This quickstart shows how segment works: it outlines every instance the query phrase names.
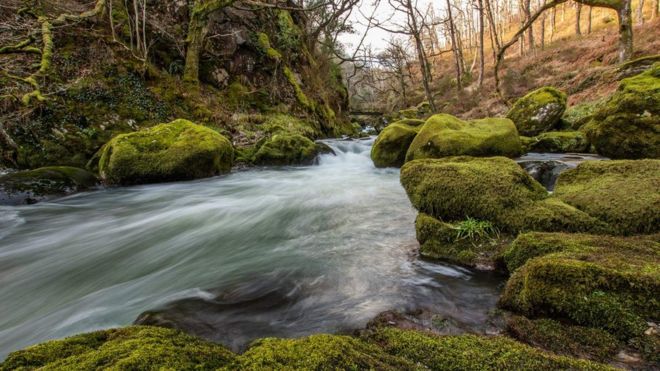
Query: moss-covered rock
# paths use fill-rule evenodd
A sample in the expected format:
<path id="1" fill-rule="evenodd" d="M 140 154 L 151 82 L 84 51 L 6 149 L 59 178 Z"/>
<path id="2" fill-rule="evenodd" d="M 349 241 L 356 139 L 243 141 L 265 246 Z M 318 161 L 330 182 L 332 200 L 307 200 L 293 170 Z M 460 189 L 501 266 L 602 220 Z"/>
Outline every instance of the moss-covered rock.
<path id="1" fill-rule="evenodd" d="M 620 159 L 660 158 L 660 63 L 656 63 L 653 67 L 641 74 L 622 80 L 617 90 L 600 108 L 582 129 L 600 154 L 608 157 Z"/>
<path id="2" fill-rule="evenodd" d="M 439 158 L 449 156 L 467 155 L 474 156 L 503 156 L 512 157 L 522 154 L 522 149 L 519 136 L 514 124 L 509 119 L 495 118 L 489 118 L 478 120 L 464 121 L 447 114 L 438 114 L 429 118 L 411 144 L 406 155 L 406 161 L 428 158 Z"/>
<path id="3" fill-rule="evenodd" d="M 616 161 L 588 161 L 581 164 L 575 169 L 569 170 L 560 175 L 555 188 L 555 196 L 567 203 L 607 223 L 611 233 L 620 234 L 653 233 L 660 231 L 660 177 L 660 160 L 620 160 Z"/>
<path id="4" fill-rule="evenodd" d="M 89 189 L 97 185 L 98 181 L 97 177 L 91 173 L 85 170 L 72 167 L 61 166 L 57 167 L 46 167 L 28 171 L 24 171 L 7 174 L 0 177 L 0 205 L 32 204 L 40 201 Z"/>
<path id="5" fill-rule="evenodd" d="M 507 246 L 507 239 L 502 237 L 497 229 L 487 222 L 470 219 L 452 224 L 443 222 L 425 213 L 419 213 L 416 219 L 416 235 L 420 245 L 420 254 L 425 257 L 444 260 L 463 265 L 475 267 L 482 269 L 495 269 L 494 263 L 501 253 Z"/>
<path id="6" fill-rule="evenodd" d="M 577 130 L 584 126 L 599 109 L 603 102 L 599 100 L 599 101 L 581 103 L 567 108 L 562 117 L 562 121 L 564 122 L 564 126 L 571 128 L 573 130 Z"/>
<path id="7" fill-rule="evenodd" d="M 569 131 L 567 132 L 546 132 L 536 136 L 530 146 L 530 150 L 534 152 L 567 153 L 569 152 L 578 153 L 588 152 L 590 148 L 590 144 L 584 134 L 579 131 Z"/>
<path id="8" fill-rule="evenodd" d="M 532 137 L 522 136 L 520 136 L 520 140 L 522 148 L 522 153 L 527 153 L 531 151 L 532 147 L 532 146 L 536 141 L 536 139 Z"/>
<path id="9" fill-rule="evenodd" d="M 549 198 L 547 191 L 518 165 L 512 160 L 503 157 L 481 158 L 463 156 L 438 159 L 416 160 L 405 164 L 401 171 L 401 181 L 414 207 L 420 211 L 446 223 L 454 223 L 470 218 L 491 222 L 500 231 L 514 233 L 526 230 L 559 231 L 600 231 L 604 225 L 594 218 L 557 199 Z"/>
<path id="10" fill-rule="evenodd" d="M 613 358 L 620 345 L 620 341 L 604 330 L 586 327 L 565 324 L 551 319 L 539 319 L 533 320 L 520 316 L 512 316 L 507 322 L 507 330 L 515 339 L 557 354 L 603 361 Z"/>
<path id="11" fill-rule="evenodd" d="M 590 236 L 562 234 L 538 234 L 521 236 L 504 255 L 508 268 L 514 271 L 506 286 L 500 301 L 500 306 L 528 316 L 547 316 L 567 319 L 578 325 L 604 329 L 622 340 L 642 336 L 647 327 L 646 320 L 657 321 L 660 310 L 660 302 L 658 295 L 660 287 L 660 243 L 654 239 Z"/>
<path id="12" fill-rule="evenodd" d="M 224 137 L 211 129 L 180 119 L 166 124 L 162 124 L 136 132 L 117 136 L 104 146 L 100 153 L 99 170 L 101 176 L 108 184 L 137 184 L 192 179 L 212 176 L 230 171 L 233 159 L 233 149 L 231 143 Z"/>
<path id="13" fill-rule="evenodd" d="M 0 366 L 0 370 L 89 370 L 102 369 L 135 370 L 168 369 L 172 370 L 193 369 L 215 369 L 225 366 L 236 356 L 221 345 L 207 342 L 171 329 L 137 326 L 125 328 L 99 331 L 44 343 L 30 347 L 10 354 Z"/>
<path id="14" fill-rule="evenodd" d="M 402 330 L 390 327 L 381 327 L 368 332 L 363 336 L 378 344 L 389 354 L 409 360 L 432 370 L 557 370 L 611 370 L 614 368 L 601 364 L 547 353 L 505 337 L 487 337 L 472 335 L 448 336 L 437 336 L 420 331 Z"/>
<path id="15" fill-rule="evenodd" d="M 228 369 L 243 370 L 411 370 L 416 369 L 415 364 L 404 359 L 387 354 L 378 346 L 353 337 L 321 334 L 299 339 L 284 339 L 268 338 L 255 341 L 247 351 L 239 357 Z"/>
<path id="16" fill-rule="evenodd" d="M 567 99 L 566 94 L 552 87 L 544 87 L 533 91 L 521 98 L 517 100 L 506 116 L 513 121 L 521 135 L 528 136 L 534 136 L 546 131 L 550 130 L 557 125 L 565 111 Z"/>
<path id="17" fill-rule="evenodd" d="M 405 161 L 406 153 L 410 145 L 420 129 L 420 125 L 414 126 L 406 124 L 409 122 L 416 123 L 421 120 L 406 119 L 391 124 L 381 131 L 374 143 L 371 152 L 371 158 L 375 166 L 380 168 L 385 167 L 399 167 L 403 165 Z"/>
<path id="18" fill-rule="evenodd" d="M 324 152 L 324 148 L 306 137 L 298 134 L 285 134 L 283 133 L 274 135 L 261 145 L 254 157 L 254 163 L 260 165 L 305 165 L 312 164 L 315 159 L 319 154 Z"/>

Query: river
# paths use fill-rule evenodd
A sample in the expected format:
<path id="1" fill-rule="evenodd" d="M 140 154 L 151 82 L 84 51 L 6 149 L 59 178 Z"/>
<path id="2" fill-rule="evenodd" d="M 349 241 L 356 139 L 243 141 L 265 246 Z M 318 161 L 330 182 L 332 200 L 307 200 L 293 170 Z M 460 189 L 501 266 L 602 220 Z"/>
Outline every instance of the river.
<path id="1" fill-rule="evenodd" d="M 224 176 L 195 181 L 97 190 L 30 206 L 0 207 L 0 358 L 27 345 L 91 330 L 130 325 L 140 316 L 142 322 L 155 322 L 179 327 L 189 332 L 240 349 L 255 338 L 268 336 L 291 337 L 321 332 L 341 332 L 362 327 L 372 318 L 385 310 L 424 310 L 434 312 L 470 331 L 482 331 L 501 289 L 502 278 L 494 273 L 473 271 L 452 265 L 418 259 L 414 227 L 415 212 L 400 185 L 398 169 L 375 169 L 368 155 L 373 139 L 354 141 L 326 140 L 337 155 L 323 155 L 315 166 L 243 170 Z"/>

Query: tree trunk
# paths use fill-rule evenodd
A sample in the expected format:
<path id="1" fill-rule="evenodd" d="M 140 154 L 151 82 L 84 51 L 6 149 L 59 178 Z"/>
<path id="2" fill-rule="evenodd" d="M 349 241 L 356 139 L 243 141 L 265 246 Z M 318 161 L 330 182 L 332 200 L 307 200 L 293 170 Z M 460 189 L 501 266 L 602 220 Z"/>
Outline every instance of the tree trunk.
<path id="1" fill-rule="evenodd" d="M 588 15 L 588 28 L 587 32 L 589 35 L 592 31 L 592 15 L 593 7 L 591 6 L 589 6 Z"/>
<path id="2" fill-rule="evenodd" d="M 413 35 L 414 38 L 420 66 L 425 94 L 432 112 L 435 113 L 436 109 L 433 99 L 433 95 L 430 86 L 431 76 L 429 63 L 425 52 L 423 42 L 421 38 L 421 31 L 417 23 L 415 15 L 415 9 L 411 1 L 412 0 L 407 0 L 406 5 L 408 9 L 408 15 L 409 23 L 412 27 Z"/>
<path id="3" fill-rule="evenodd" d="M 478 84 L 480 89 L 483 85 L 484 73 L 485 66 L 484 57 L 484 8 L 483 0 L 478 0 L 479 24 L 479 67 Z"/>
<path id="4" fill-rule="evenodd" d="M 617 10 L 619 26 L 619 43 L 618 52 L 619 62 L 623 62 L 628 60 L 632 57 L 633 49 L 633 38 L 632 15 L 632 11 L 631 0 L 623 0 L 622 6 Z"/>
<path id="5" fill-rule="evenodd" d="M 643 12 L 644 4 L 644 0 L 639 0 L 638 5 L 638 7 L 636 16 L 637 20 L 637 24 L 642 25 L 644 22 Z"/>
<path id="6" fill-rule="evenodd" d="M 653 6 L 652 5 L 652 10 L 651 19 L 655 19 L 659 15 L 660 11 L 660 0 L 655 0 Z"/>
<path id="7" fill-rule="evenodd" d="M 455 61 L 455 65 L 457 84 L 457 90 L 460 91 L 462 90 L 462 81 L 461 83 L 462 74 L 460 57 L 457 44 L 453 18 L 451 9 L 451 5 L 450 0 L 446 0 L 449 24 L 449 30 L 451 43 Z"/>
<path id="8" fill-rule="evenodd" d="M 553 40 L 556 28 L 556 7 L 554 7 L 552 8 L 551 19 L 551 25 L 550 42 L 554 41 Z"/>
<path id="9" fill-rule="evenodd" d="M 534 38 L 533 25 L 530 25 L 527 35 L 527 38 L 528 48 L 531 51 L 535 50 L 534 49 Z M 526 21 L 530 19 L 531 17 L 531 0 L 524 0 L 524 7 L 525 19 Z"/>
<path id="10" fill-rule="evenodd" d="M 581 3 L 577 3 L 575 4 L 576 8 L 576 14 L 575 31 L 576 35 L 581 35 L 581 31 L 580 22 L 581 16 L 582 4 Z"/>
<path id="11" fill-rule="evenodd" d="M 544 50 L 545 38 L 545 28 L 546 20 L 546 16 L 545 13 L 541 19 L 540 39 L 540 44 L 541 50 Z"/>

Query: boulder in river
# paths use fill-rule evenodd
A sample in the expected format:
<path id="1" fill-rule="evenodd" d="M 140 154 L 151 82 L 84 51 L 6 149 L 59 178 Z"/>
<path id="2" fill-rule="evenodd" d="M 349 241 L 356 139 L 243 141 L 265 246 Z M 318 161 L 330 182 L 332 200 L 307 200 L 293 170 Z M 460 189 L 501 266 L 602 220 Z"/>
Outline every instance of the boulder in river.
<path id="1" fill-rule="evenodd" d="M 421 120 L 405 119 L 391 124 L 381 131 L 374 143 L 371 152 L 371 158 L 375 166 L 380 168 L 385 167 L 401 167 L 405 161 L 406 154 L 410 145 L 415 137 L 419 132 L 423 123 Z"/>
<path id="2" fill-rule="evenodd" d="M 332 152 L 332 150 L 328 151 L 328 146 L 320 143 L 316 143 L 304 136 L 297 134 L 279 133 L 274 135 L 263 143 L 256 152 L 254 159 L 254 163 L 258 165 L 311 165 L 319 154 Z"/>
<path id="3" fill-rule="evenodd" d="M 601 220 L 609 225 L 608 232 L 612 234 L 632 234 L 660 232 L 660 160 L 645 160 L 587 161 L 582 163 L 575 169 L 566 171 L 559 176 L 555 189 L 555 196 L 565 202 Z"/>
<path id="4" fill-rule="evenodd" d="M 564 153 L 577 153 L 588 152 L 590 148 L 590 144 L 585 135 L 579 131 L 562 131 L 560 132 L 546 132 L 536 136 L 530 146 L 530 151 L 535 152 Z"/>
<path id="5" fill-rule="evenodd" d="M 534 136 L 546 131 L 553 129 L 559 122 L 566 109 L 567 99 L 566 94 L 552 87 L 543 87 L 529 93 L 516 101 L 512 108 L 511 108 L 506 116 L 514 122 L 520 134 L 526 136 Z"/>
<path id="6" fill-rule="evenodd" d="M 406 155 L 406 161 L 428 158 L 439 158 L 449 156 L 467 155 L 472 156 L 501 156 L 514 157 L 522 153 L 522 148 L 519 136 L 515 126 L 510 120 L 502 118 L 488 118 L 477 120 L 464 121 L 448 114 L 437 114 L 428 119 L 410 145 Z"/>
<path id="7" fill-rule="evenodd" d="M 233 159 L 233 148 L 229 140 L 212 129 L 181 119 L 159 125 L 132 133 L 118 135 L 102 148 L 99 161 L 99 173 L 106 183 L 124 185 L 195 179 L 212 176 L 230 171 Z"/>
<path id="8" fill-rule="evenodd" d="M 8 205 L 31 204 L 56 197 L 58 197 L 92 188 L 98 184 L 98 178 L 93 174 L 85 170 L 73 167 L 63 166 L 58 166 L 54 167 L 46 167 L 33 170 L 16 172 L 7 174 L 0 176 L 0 205 Z"/>
<path id="9" fill-rule="evenodd" d="M 532 233 L 520 235 L 503 256 L 508 268 L 512 273 L 500 301 L 501 307 L 532 317 L 546 316 L 568 320 L 574 324 L 603 329 L 624 341 L 637 337 L 643 336 L 648 327 L 647 320 L 657 321 L 660 305 L 657 295 L 660 290 L 660 244 L 656 236 L 647 238 L 639 237 L 630 238 L 556 233 Z"/>
<path id="10" fill-rule="evenodd" d="M 599 109 L 582 129 L 599 154 L 616 159 L 660 158 L 660 63 L 656 63 L 653 67 L 641 74 L 622 80 L 617 90 Z"/>

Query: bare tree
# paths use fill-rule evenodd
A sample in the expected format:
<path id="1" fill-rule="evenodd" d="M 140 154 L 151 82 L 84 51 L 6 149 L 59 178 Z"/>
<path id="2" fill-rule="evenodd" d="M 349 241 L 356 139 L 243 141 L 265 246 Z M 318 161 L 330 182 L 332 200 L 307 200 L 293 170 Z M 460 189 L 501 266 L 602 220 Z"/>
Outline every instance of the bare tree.
<path id="1" fill-rule="evenodd" d="M 581 28 L 580 24 L 581 16 L 582 4 L 578 2 L 575 3 L 576 14 L 575 31 L 576 35 L 581 35 Z"/>
<path id="2" fill-rule="evenodd" d="M 644 19 L 643 10 L 645 1 L 643 0 L 639 0 L 638 5 L 636 17 L 637 18 L 636 20 L 637 24 L 642 25 L 643 25 L 644 21 Z"/>

